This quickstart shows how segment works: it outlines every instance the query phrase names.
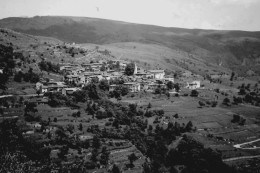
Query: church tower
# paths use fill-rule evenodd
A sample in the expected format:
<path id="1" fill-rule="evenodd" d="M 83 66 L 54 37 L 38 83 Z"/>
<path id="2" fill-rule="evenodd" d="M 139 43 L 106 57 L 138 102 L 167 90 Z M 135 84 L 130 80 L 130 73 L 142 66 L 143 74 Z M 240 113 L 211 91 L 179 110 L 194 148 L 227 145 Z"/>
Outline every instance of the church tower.
<path id="1" fill-rule="evenodd" d="M 134 65 L 134 75 L 137 74 L 137 66 L 135 62 Z"/>

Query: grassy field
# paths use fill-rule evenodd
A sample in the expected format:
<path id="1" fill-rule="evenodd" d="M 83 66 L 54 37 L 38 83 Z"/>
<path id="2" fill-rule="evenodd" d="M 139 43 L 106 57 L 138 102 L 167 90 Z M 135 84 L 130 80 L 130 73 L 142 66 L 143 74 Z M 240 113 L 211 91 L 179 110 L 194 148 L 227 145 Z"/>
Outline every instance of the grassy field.
<path id="1" fill-rule="evenodd" d="M 256 107 L 252 107 L 247 105 L 241 106 L 222 106 L 222 101 L 226 96 L 219 93 L 214 93 L 211 91 L 203 90 L 199 90 L 200 94 L 199 97 L 182 96 L 178 97 L 172 96 L 168 99 L 165 95 L 150 95 L 134 98 L 123 98 L 120 102 L 134 103 L 141 107 L 146 108 L 149 103 L 151 103 L 152 107 L 151 109 L 163 109 L 165 113 L 164 118 L 159 118 L 159 125 L 166 127 L 169 122 L 187 123 L 187 122 L 192 120 L 193 126 L 197 128 L 196 132 L 191 134 L 194 138 L 202 142 L 206 146 L 221 151 L 224 158 L 253 155 L 260 153 L 260 151 L 251 152 L 251 151 L 238 150 L 233 147 L 234 144 L 240 143 L 260 138 L 260 128 L 258 124 L 260 109 Z M 218 94 L 218 104 L 215 108 L 210 106 L 199 108 L 198 101 L 213 100 L 214 96 Z M 242 114 L 246 120 L 246 124 L 243 126 L 231 122 L 234 113 Z M 154 115 L 153 117 L 147 118 L 149 124 L 155 127 L 157 124 L 153 123 L 156 118 Z M 174 114 L 179 114 L 179 118 L 173 118 Z M 181 92 L 187 92 L 186 90 Z"/>

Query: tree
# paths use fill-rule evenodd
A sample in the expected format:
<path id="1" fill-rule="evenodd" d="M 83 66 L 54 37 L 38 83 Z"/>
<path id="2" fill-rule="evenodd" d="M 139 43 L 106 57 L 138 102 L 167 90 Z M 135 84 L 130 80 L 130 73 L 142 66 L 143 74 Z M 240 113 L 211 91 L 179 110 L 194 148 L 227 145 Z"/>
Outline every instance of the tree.
<path id="1" fill-rule="evenodd" d="M 56 122 L 57 122 L 57 118 L 55 117 L 53 121 Z"/>
<path id="2" fill-rule="evenodd" d="M 179 118 L 179 116 L 177 112 L 174 116 L 174 118 Z"/>
<path id="3" fill-rule="evenodd" d="M 80 123 L 78 128 L 81 132 L 83 130 L 83 126 L 82 123 Z"/>
<path id="4" fill-rule="evenodd" d="M 151 108 L 152 106 L 150 102 L 149 103 L 147 107 L 147 108 Z"/>
<path id="5" fill-rule="evenodd" d="M 4 74 L 0 73 L 0 89 L 4 89 L 5 90 L 6 88 L 5 84 L 7 83 L 9 79 L 9 75 L 2 73 Z"/>
<path id="6" fill-rule="evenodd" d="M 85 140 L 82 145 L 82 147 L 88 149 L 90 146 L 90 142 L 87 140 Z"/>
<path id="7" fill-rule="evenodd" d="M 114 173 L 121 173 L 121 172 L 118 166 L 114 164 L 112 169 L 111 172 Z"/>
<path id="8" fill-rule="evenodd" d="M 136 155 L 133 153 L 128 156 L 128 158 L 131 166 L 132 164 L 133 166 L 133 162 L 138 159 Z"/>
<path id="9" fill-rule="evenodd" d="M 99 88 L 104 91 L 108 91 L 109 89 L 109 84 L 107 80 L 101 80 L 99 84 Z"/>
<path id="10" fill-rule="evenodd" d="M 88 93 L 89 98 L 94 99 L 99 99 L 100 98 L 97 90 L 97 86 L 93 83 L 90 84 L 83 88 L 83 89 L 87 91 Z"/>
<path id="11" fill-rule="evenodd" d="M 191 95 L 189 96 L 193 97 L 197 97 L 199 93 L 198 92 L 197 90 L 192 90 L 191 93 Z"/>
<path id="12" fill-rule="evenodd" d="M 177 83 L 175 84 L 174 85 L 175 91 L 178 92 L 179 92 L 180 88 L 179 84 Z"/>
<path id="13" fill-rule="evenodd" d="M 72 124 L 68 124 L 67 127 L 67 131 L 68 131 L 72 134 L 74 130 L 74 125 Z"/>
<path id="14" fill-rule="evenodd" d="M 123 86 L 122 88 L 121 86 L 121 95 L 124 96 L 128 94 L 129 93 L 129 89 L 127 87 Z"/>
<path id="15" fill-rule="evenodd" d="M 58 156 L 60 159 L 64 159 L 67 157 L 64 155 L 68 154 L 68 152 L 69 148 L 67 146 L 63 146 L 60 150 L 59 154 L 58 152 Z"/>
<path id="16" fill-rule="evenodd" d="M 190 121 L 189 121 L 186 126 L 185 129 L 186 131 L 190 132 L 192 130 L 193 126 L 192 122 Z"/>
<path id="17" fill-rule="evenodd" d="M 170 82 L 166 82 L 168 83 L 166 84 L 168 89 L 171 90 L 174 88 L 174 83 L 172 81 L 168 81 Z"/>
<path id="18" fill-rule="evenodd" d="M 105 71 L 106 69 L 105 64 L 103 64 L 100 69 L 100 71 Z"/>
<path id="19" fill-rule="evenodd" d="M 152 173 L 151 168 L 147 160 L 147 158 L 142 166 L 143 166 L 143 173 L 151 173 L 151 171 Z"/>
<path id="20" fill-rule="evenodd" d="M 25 113 L 32 112 L 34 113 L 37 112 L 37 108 L 36 110 L 37 105 L 34 103 L 27 103 L 25 109 L 24 108 Z"/>
<path id="21" fill-rule="evenodd" d="M 95 135 L 93 138 L 93 144 L 92 144 L 94 148 L 98 149 L 98 147 L 99 149 L 101 145 L 99 137 Z"/>
<path id="22" fill-rule="evenodd" d="M 119 127 L 119 123 L 118 119 L 115 119 L 112 124 L 112 126 L 116 128 L 117 130 Z"/>
<path id="23" fill-rule="evenodd" d="M 231 104 L 230 103 L 230 99 L 228 98 L 226 98 L 224 99 L 222 104 L 227 105 Z"/>
<path id="24" fill-rule="evenodd" d="M 41 91 L 42 90 L 37 90 L 36 92 L 38 96 L 40 95 Z"/>
<path id="25" fill-rule="evenodd" d="M 246 92 L 245 88 L 240 88 L 239 93 L 241 95 L 245 95 L 246 93 Z"/>
<path id="26" fill-rule="evenodd" d="M 230 81 L 233 81 L 233 77 L 234 79 L 235 74 L 236 73 L 232 72 L 231 75 Z"/>
<path id="27" fill-rule="evenodd" d="M 127 65 L 125 69 L 125 74 L 129 76 L 133 75 L 134 73 L 135 68 L 135 64 L 134 63 L 131 63 L 127 64 Z"/>
<path id="28" fill-rule="evenodd" d="M 94 163 L 95 162 L 97 161 L 98 151 L 96 148 L 94 148 L 91 153 L 91 159 Z"/>
<path id="29" fill-rule="evenodd" d="M 100 159 L 101 157 L 100 163 L 104 165 L 107 165 L 109 160 L 109 154 L 111 153 L 108 152 L 106 147 L 103 147 L 102 150 L 101 155 Z"/>
<path id="30" fill-rule="evenodd" d="M 20 71 L 19 72 L 15 74 L 14 79 L 14 81 L 19 82 L 23 81 L 22 80 L 23 73 Z"/>
<path id="31" fill-rule="evenodd" d="M 158 86 L 155 90 L 155 94 L 161 94 L 162 93 L 162 89 L 159 87 Z"/>
<path id="32" fill-rule="evenodd" d="M 201 107 L 205 106 L 205 103 L 201 101 L 198 102 Z"/>

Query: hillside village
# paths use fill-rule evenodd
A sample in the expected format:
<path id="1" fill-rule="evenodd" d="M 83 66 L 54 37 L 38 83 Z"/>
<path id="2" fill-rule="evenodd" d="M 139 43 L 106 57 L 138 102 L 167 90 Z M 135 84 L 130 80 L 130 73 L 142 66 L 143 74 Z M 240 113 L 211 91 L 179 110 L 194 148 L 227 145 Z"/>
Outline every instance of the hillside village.
<path id="1" fill-rule="evenodd" d="M 0 172 L 17 170 L 31 172 L 91 172 L 95 173 L 108 172 L 142 172 L 146 173 L 171 172 L 200 172 L 206 170 L 213 173 L 224 172 L 245 172 L 248 166 L 253 167 L 246 171 L 253 172 L 258 169 L 260 129 L 259 109 L 260 97 L 258 76 L 250 74 L 255 78 L 247 78 L 222 67 L 217 71 L 214 65 L 208 71 L 197 73 L 192 68 L 203 68 L 193 61 L 187 61 L 183 67 L 169 70 L 155 65 L 145 65 L 139 61 L 124 59 L 111 53 L 109 49 L 100 48 L 94 45 L 94 49 L 87 49 L 81 45 L 73 43 L 66 43 L 48 38 L 38 38 L 8 30 L 2 29 L 1 34 L 0 60 L 1 97 L 0 135 L 11 136 L 0 141 L 1 151 Z M 30 40 L 27 45 L 19 43 L 26 39 Z M 244 159 L 249 159 L 246 163 L 239 163 Z M 15 154 L 16 149 L 21 152 Z"/>
<path id="2" fill-rule="evenodd" d="M 40 82 L 36 83 L 36 89 L 41 91 L 43 93 L 53 91 L 61 91 L 64 95 L 68 94 L 72 94 L 72 92 L 77 90 L 87 85 L 93 81 L 99 82 L 102 80 L 108 81 L 109 85 L 109 91 L 113 91 L 119 85 L 115 84 L 117 80 L 121 80 L 125 82 L 121 84 L 125 87 L 131 92 L 137 92 L 141 91 L 154 92 L 158 87 L 165 88 L 168 81 L 174 82 L 174 76 L 169 77 L 165 76 L 164 70 L 148 70 L 138 69 L 137 65 L 130 62 L 119 60 L 113 60 L 115 61 L 84 64 L 79 65 L 63 64 L 60 67 L 60 71 L 64 72 L 64 81 L 51 81 L 44 85 Z M 125 74 L 125 69 L 128 65 L 132 65 L 133 74 L 129 76 Z M 200 87 L 200 82 L 192 84 L 194 83 L 189 84 L 189 88 L 194 89 Z M 67 86 L 75 86 L 74 88 L 70 88 Z"/>

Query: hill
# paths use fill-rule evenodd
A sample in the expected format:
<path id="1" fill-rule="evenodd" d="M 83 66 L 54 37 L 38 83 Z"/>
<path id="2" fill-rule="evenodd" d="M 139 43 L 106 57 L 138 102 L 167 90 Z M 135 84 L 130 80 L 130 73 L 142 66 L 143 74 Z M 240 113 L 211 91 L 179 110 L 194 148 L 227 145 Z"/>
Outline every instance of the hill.
<path id="1" fill-rule="evenodd" d="M 148 25 L 136 24 L 110 20 L 80 17 L 43 16 L 43 17 L 36 16 L 32 18 L 17 18 L 19 17 L 8 18 L 0 20 L 0 27 L 10 28 L 16 31 L 33 35 L 57 38 L 58 39 L 67 42 L 74 43 L 91 43 L 101 45 L 107 45 L 115 51 L 117 51 L 116 48 L 124 47 L 124 52 L 127 52 L 126 42 L 134 42 L 143 45 L 148 45 L 147 50 L 149 54 L 148 48 L 159 47 L 173 52 L 170 57 L 165 58 L 162 56 L 152 57 L 158 59 L 158 64 L 162 64 L 165 63 L 165 59 L 169 59 L 171 61 L 180 60 L 179 54 L 185 55 L 186 58 L 191 59 L 195 59 L 209 65 L 218 66 L 223 66 L 229 69 L 234 70 L 243 74 L 249 69 L 253 69 L 253 71 L 259 74 L 260 54 L 260 32 L 230 31 L 205 30 L 195 29 L 170 28 Z"/>

